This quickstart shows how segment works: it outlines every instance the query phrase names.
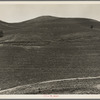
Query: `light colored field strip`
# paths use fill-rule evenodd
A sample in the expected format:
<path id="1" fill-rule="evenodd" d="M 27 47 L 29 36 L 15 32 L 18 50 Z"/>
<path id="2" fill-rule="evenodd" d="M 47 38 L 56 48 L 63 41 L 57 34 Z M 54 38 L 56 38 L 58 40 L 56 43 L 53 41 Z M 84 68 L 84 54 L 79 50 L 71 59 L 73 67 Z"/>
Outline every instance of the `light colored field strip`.
<path id="1" fill-rule="evenodd" d="M 63 79 L 53 80 L 40 82 L 40 85 L 42 83 L 46 83 L 57 82 L 70 80 L 79 80 L 92 79 L 99 79 L 100 77 L 100 76 L 96 76 L 98 77 L 87 77 L 77 78 L 73 78 Z"/>

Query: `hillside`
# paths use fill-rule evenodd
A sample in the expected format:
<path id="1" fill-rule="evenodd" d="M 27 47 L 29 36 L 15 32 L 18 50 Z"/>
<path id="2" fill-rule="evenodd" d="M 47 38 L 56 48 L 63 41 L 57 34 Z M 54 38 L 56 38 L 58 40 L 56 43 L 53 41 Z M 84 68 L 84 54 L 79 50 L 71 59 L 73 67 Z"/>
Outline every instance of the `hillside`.
<path id="1" fill-rule="evenodd" d="M 12 41 L 34 41 L 35 39 L 39 41 L 43 40 L 46 41 L 54 41 L 55 39 L 59 39 L 64 35 L 68 35 L 69 33 L 86 32 L 91 32 L 91 24 L 92 25 L 97 29 L 92 30 L 92 33 L 94 30 L 94 32 L 98 31 L 98 30 L 100 27 L 100 23 L 97 21 L 91 19 L 81 18 L 60 18 L 48 16 L 43 16 L 41 17 L 40 17 L 30 20 L 24 22 L 11 24 L 6 24 L 10 27 L 13 26 L 12 28 L 5 32 L 5 35 L 9 35 L 10 38 L 11 36 L 11 38 L 6 41 L 11 41 L 11 39 L 12 37 Z M 1 29 L 5 28 L 5 25 L 1 28 Z"/>
<path id="2" fill-rule="evenodd" d="M 8 23 L 2 22 L 1 21 L 0 26 L 2 26 L 0 30 L 4 30 L 4 37 L 0 38 L 0 86 L 1 90 L 10 88 L 21 85 L 33 84 L 33 83 L 51 80 L 82 77 L 89 77 L 100 76 L 100 67 L 99 69 L 100 61 L 100 45 L 99 47 L 100 39 L 100 22 L 92 19 L 80 18 L 63 18 L 48 16 L 43 16 L 41 17 L 40 17 L 23 22 L 19 23 Z M 91 28 L 91 25 L 93 25 L 93 28 Z"/>
<path id="3" fill-rule="evenodd" d="M 12 88 L 0 91 L 0 94 L 100 94 L 100 76 L 96 77 L 92 77 L 76 78 L 65 79 L 53 80 L 47 81 L 35 83 L 36 84 L 31 84 L 19 86 Z"/>

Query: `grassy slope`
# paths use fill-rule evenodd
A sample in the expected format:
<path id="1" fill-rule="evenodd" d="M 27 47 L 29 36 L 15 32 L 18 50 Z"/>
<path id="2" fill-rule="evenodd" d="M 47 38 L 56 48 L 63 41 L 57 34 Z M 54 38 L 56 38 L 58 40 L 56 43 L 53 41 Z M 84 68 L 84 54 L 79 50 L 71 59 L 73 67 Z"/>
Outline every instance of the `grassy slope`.
<path id="1" fill-rule="evenodd" d="M 99 45 L 100 39 L 100 32 L 99 30 L 100 26 L 100 22 L 89 19 L 67 18 L 69 19 L 59 18 L 50 18 L 46 17 L 46 21 L 45 18 L 40 18 L 35 20 L 31 20 L 29 21 L 16 24 L 9 24 L 9 26 L 14 26 L 8 30 L 6 27 L 4 37 L 0 39 L 1 43 L 4 42 L 8 42 L 12 43 L 9 45 L 9 43 L 4 43 L 7 45 L 0 46 L 0 86 L 1 90 L 4 89 L 10 88 L 15 86 L 27 84 L 31 84 L 37 82 L 45 81 L 49 80 L 67 78 L 75 77 L 92 76 L 96 76 L 100 75 L 100 67 L 99 69 L 100 61 L 100 49 Z M 30 41 L 32 45 L 33 46 L 29 47 L 28 48 L 29 43 L 26 43 Z M 90 25 L 94 25 L 94 29 L 90 29 Z M 17 42 L 19 44 L 15 45 L 12 45 L 11 44 Z M 6 26 L 1 26 L 3 27 L 2 29 Z M 20 45 L 21 41 L 23 43 Z M 25 45 L 27 46 L 22 46 Z"/>
<path id="2" fill-rule="evenodd" d="M 0 90 L 0 94 L 100 94 L 100 78 L 95 78 L 91 79 L 85 78 L 87 79 L 83 78 L 85 79 L 75 79 L 69 80 L 71 79 L 67 80 L 66 79 L 64 80 L 60 80 L 48 82 L 43 82 L 32 84 L 25 85 L 21 86 L 19 86 L 12 88 L 1 91 Z"/>

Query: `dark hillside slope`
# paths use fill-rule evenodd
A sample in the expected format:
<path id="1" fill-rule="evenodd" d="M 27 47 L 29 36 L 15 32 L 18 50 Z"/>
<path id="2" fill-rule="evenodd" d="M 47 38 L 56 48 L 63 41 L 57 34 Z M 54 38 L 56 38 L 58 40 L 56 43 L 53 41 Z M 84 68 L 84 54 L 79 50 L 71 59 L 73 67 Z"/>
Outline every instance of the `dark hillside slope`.
<path id="1" fill-rule="evenodd" d="M 14 29 L 13 27 L 12 30 L 6 31 L 5 35 L 6 34 L 10 34 L 10 39 L 8 39 L 8 41 L 11 41 L 11 37 L 12 39 L 13 37 L 12 41 L 34 41 L 35 38 L 41 40 L 52 40 L 59 39 L 63 34 L 66 35 L 72 33 L 82 32 L 86 32 L 91 31 L 91 26 L 92 25 L 94 26 L 94 30 L 92 30 L 93 31 L 99 29 L 100 27 L 100 23 L 97 21 L 91 19 L 79 18 L 60 18 L 48 16 L 44 16 L 37 18 L 27 21 L 19 23 L 14 24 L 14 26 L 12 23 L 11 26 L 13 25 Z"/>
<path id="2" fill-rule="evenodd" d="M 13 28 L 6 30 L 5 34 L 3 38 L 0 38 L 0 86 L 1 90 L 9 88 L 20 85 L 30 84 L 43 81 L 66 78 L 80 77 L 95 76 L 99 76 L 100 74 L 100 26 L 100 22 L 91 19 L 79 18 L 55 18 L 48 17 L 50 18 L 42 16 L 44 17 L 39 17 L 38 19 L 34 19 L 20 23 L 9 24 L 8 26 L 13 26 Z M 95 26 L 91 29 L 91 25 Z"/>

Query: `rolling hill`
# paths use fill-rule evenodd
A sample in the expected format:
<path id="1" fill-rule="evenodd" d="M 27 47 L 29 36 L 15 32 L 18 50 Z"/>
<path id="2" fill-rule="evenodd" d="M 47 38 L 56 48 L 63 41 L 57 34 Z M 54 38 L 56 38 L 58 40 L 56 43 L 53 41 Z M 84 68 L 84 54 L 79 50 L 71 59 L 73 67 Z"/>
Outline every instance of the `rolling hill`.
<path id="1" fill-rule="evenodd" d="M 40 82 L 34 84 L 30 84 L 19 86 L 13 88 L 7 89 L 0 91 L 0 94 L 100 94 L 100 76 L 98 77 L 91 77 L 75 78 L 66 79 L 52 80 L 48 81 Z"/>
<path id="2" fill-rule="evenodd" d="M 50 16 L 41 16 L 41 17 L 18 23 L 12 23 L 0 22 L 0 30 L 4 30 L 4 37 L 0 38 L 0 89 L 2 90 L 11 88 L 17 86 L 22 85 L 33 84 L 37 82 L 47 81 L 52 80 L 61 79 L 72 78 L 85 77 L 89 77 L 100 76 L 100 22 L 92 19 L 82 18 L 62 18 Z M 92 24 L 93 28 L 90 28 Z"/>

